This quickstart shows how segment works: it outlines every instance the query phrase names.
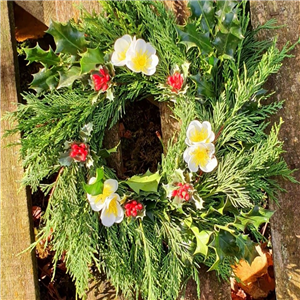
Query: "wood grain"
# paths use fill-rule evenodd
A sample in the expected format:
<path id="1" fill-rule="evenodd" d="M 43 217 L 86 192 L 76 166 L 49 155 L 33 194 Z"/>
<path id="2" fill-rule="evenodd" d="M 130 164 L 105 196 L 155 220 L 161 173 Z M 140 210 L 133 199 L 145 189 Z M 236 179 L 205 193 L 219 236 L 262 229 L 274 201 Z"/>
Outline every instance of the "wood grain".
<path id="1" fill-rule="evenodd" d="M 1 289 L 0 296 L 1 300 L 35 300 L 39 299 L 36 271 L 37 269 L 34 256 L 34 253 L 28 251 L 23 254 L 19 255 L 19 253 L 26 249 L 32 242 L 32 229 L 30 222 L 31 218 L 28 207 L 29 205 L 25 189 L 20 189 L 20 181 L 23 174 L 23 170 L 18 158 L 18 147 L 3 148 L 8 144 L 17 142 L 20 138 L 20 134 L 6 139 L 1 139 L 1 189 L 0 212 L 1 239 L 0 243 L 1 263 Z M 13 27 L 12 2 L 8 1 L 1 1 L 1 117 L 8 111 L 14 111 L 17 105 L 18 97 L 16 74 L 18 73 L 17 66 L 15 49 Z M 1 136 L 10 126 L 7 121 L 1 120 Z"/>
<path id="2" fill-rule="evenodd" d="M 300 299 L 300 231 L 299 227 L 300 203 L 300 184 L 293 184 L 282 179 L 278 179 L 287 192 L 279 195 L 279 206 L 270 202 L 270 207 L 276 211 L 271 220 L 271 227 L 276 286 L 276 294 L 277 300 L 296 299 Z M 292 53 L 295 57 L 284 60 L 283 65 L 279 73 L 271 77 L 266 86 L 269 91 L 274 91 L 277 93 L 270 99 L 274 101 L 286 99 L 284 107 L 272 121 L 278 121 L 280 116 L 283 118 L 284 123 L 280 132 L 280 139 L 285 142 L 284 146 L 285 152 L 284 157 L 290 168 L 294 169 L 298 169 L 294 174 L 296 179 L 300 181 L 300 100 L 300 49 L 299 44 Z M 300 1 L 251 1 L 251 20 L 254 27 L 264 23 L 268 20 L 274 18 L 278 21 L 278 25 L 286 25 L 278 30 L 264 31 L 258 37 L 262 39 L 269 39 L 278 36 L 278 45 L 280 49 L 288 41 L 295 42 L 299 39 L 300 25 Z"/>

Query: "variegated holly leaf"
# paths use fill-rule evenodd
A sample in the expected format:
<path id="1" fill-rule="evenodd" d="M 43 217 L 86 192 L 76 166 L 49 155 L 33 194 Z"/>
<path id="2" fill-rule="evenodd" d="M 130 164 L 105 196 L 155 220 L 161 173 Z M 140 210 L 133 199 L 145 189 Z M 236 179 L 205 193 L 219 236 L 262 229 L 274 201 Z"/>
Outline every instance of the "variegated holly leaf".
<path id="1" fill-rule="evenodd" d="M 210 1 L 197 1 L 191 0 L 187 3 L 190 8 L 192 13 L 192 17 L 199 18 L 201 18 L 200 22 L 201 26 L 201 28 L 206 32 L 208 32 L 212 33 L 215 23 L 215 10 L 214 1 L 208 0 Z"/>
<path id="2" fill-rule="evenodd" d="M 59 74 L 58 76 L 58 73 L 57 68 L 53 67 L 55 68 L 50 69 L 42 68 L 38 73 L 34 74 L 33 75 L 33 80 L 31 83 L 30 88 L 35 89 L 38 94 L 44 91 L 53 90 L 57 87 Z"/>
<path id="3" fill-rule="evenodd" d="M 81 55 L 82 57 L 80 60 L 81 71 L 82 75 L 83 73 L 87 73 L 96 68 L 96 65 L 105 63 L 104 62 L 104 55 L 102 51 L 98 48 L 92 49 L 88 48 L 86 52 Z"/>
<path id="4" fill-rule="evenodd" d="M 56 49 L 55 53 L 65 53 L 77 56 L 78 52 L 83 52 L 85 49 L 87 44 L 84 38 L 84 33 L 79 31 L 71 25 L 70 21 L 65 25 L 57 22 L 51 21 L 49 28 L 46 32 L 53 36 L 56 44 Z"/>
<path id="5" fill-rule="evenodd" d="M 33 48 L 31 48 L 25 49 L 26 56 L 26 60 L 30 61 L 29 62 L 28 64 L 29 64 L 33 62 L 37 62 L 41 63 L 44 66 L 48 68 L 54 65 L 58 65 L 60 62 L 60 57 L 54 53 L 54 52 L 50 46 L 48 51 L 43 50 L 38 44 Z"/>

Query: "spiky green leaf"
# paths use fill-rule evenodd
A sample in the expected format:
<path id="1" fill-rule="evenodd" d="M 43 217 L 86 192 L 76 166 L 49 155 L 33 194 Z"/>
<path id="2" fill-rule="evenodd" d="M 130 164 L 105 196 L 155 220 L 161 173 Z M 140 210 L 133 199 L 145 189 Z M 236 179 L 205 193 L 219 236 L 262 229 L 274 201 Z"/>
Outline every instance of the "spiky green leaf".
<path id="1" fill-rule="evenodd" d="M 161 175 L 158 173 L 160 172 L 152 173 L 148 170 L 144 175 L 135 175 L 130 178 L 126 181 L 123 183 L 126 183 L 132 190 L 138 194 L 140 190 L 150 192 L 157 192 L 158 185 L 161 178 Z"/>
<path id="2" fill-rule="evenodd" d="M 24 50 L 26 54 L 26 58 L 29 62 L 28 64 L 32 63 L 33 62 L 38 62 L 42 64 L 44 66 L 48 68 L 54 65 L 58 65 L 60 62 L 60 57 L 54 53 L 54 52 L 50 46 L 48 51 L 43 50 L 38 44 L 33 48 L 29 48 Z"/>
<path id="3" fill-rule="evenodd" d="M 96 65 L 103 64 L 104 62 L 104 55 L 102 51 L 98 48 L 92 49 L 88 48 L 86 52 L 82 54 L 82 58 L 80 59 L 81 73 L 87 73 L 96 68 Z"/>
<path id="4" fill-rule="evenodd" d="M 65 53 L 73 55 L 76 55 L 80 52 L 84 52 L 86 46 L 86 42 L 84 38 L 84 33 L 79 31 L 71 25 L 70 21 L 65 25 L 57 22 L 51 21 L 49 28 L 46 32 L 52 35 L 56 43 L 56 49 L 55 53 Z"/>
<path id="5" fill-rule="evenodd" d="M 251 264 L 255 257 L 259 255 L 255 247 L 256 244 L 246 235 L 240 234 L 236 237 L 236 242 L 239 248 L 241 256 L 240 256 L 237 255 L 238 258 L 246 260 L 249 264 Z"/>
<path id="6" fill-rule="evenodd" d="M 187 47 L 187 51 L 192 47 L 198 47 L 202 55 L 203 54 L 208 54 L 212 52 L 213 48 L 209 37 L 209 33 L 201 33 L 197 31 L 197 27 L 196 24 L 187 24 L 185 27 L 177 28 L 177 31 L 180 39 L 183 44 Z"/>
<path id="7" fill-rule="evenodd" d="M 53 90 L 57 87 L 58 81 L 58 69 L 54 67 L 51 69 L 42 68 L 38 73 L 34 74 L 33 75 L 33 80 L 31 83 L 30 88 L 34 89 L 38 93 L 45 92 L 43 91 Z"/>
<path id="8" fill-rule="evenodd" d="M 188 5 L 189 5 L 190 8 L 192 13 L 192 17 L 201 18 L 200 25 L 201 23 L 201 28 L 206 32 L 212 32 L 213 29 L 215 24 L 215 12 L 214 1 L 189 1 Z"/>

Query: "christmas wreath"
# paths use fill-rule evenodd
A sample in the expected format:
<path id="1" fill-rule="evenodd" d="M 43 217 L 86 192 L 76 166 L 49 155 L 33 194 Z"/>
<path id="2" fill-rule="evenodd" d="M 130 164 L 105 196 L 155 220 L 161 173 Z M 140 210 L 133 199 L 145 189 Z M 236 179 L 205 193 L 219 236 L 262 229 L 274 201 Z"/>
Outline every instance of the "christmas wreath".
<path id="1" fill-rule="evenodd" d="M 198 272 L 200 264 L 205 264 L 225 279 L 231 274 L 231 266 L 241 259 L 251 262 L 256 255 L 255 244 L 264 239 L 259 230 L 260 225 L 268 221 L 273 213 L 266 209 L 266 199 L 276 200 L 277 191 L 281 190 L 276 181 L 276 175 L 293 181 L 292 172 L 281 157 L 282 145 L 277 136 L 281 123 L 273 126 L 267 132 L 268 118 L 282 108 L 283 102 L 265 102 L 270 95 L 263 87 L 269 75 L 277 72 L 291 48 L 287 45 L 281 51 L 276 48 L 276 40 L 256 41 L 255 36 L 260 29 L 270 29 L 274 24 L 273 20 L 252 32 L 245 1 L 190 1 L 186 7 L 181 3 L 187 19 L 180 25 L 173 11 L 168 10 L 162 1 L 104 1 L 102 14 L 96 15 L 83 11 L 80 22 L 70 21 L 65 24 L 52 22 L 47 32 L 54 37 L 56 48 L 45 51 L 38 46 L 25 49 L 29 63 L 38 62 L 43 66 L 34 76 L 30 87 L 36 91 L 23 94 L 24 101 L 10 117 L 19 124 L 8 133 L 22 132 L 21 155 L 25 172 L 23 183 L 34 191 L 40 189 L 50 198 L 35 245 L 44 239 L 55 252 L 55 263 L 64 254 L 67 269 L 75 282 L 78 295 L 85 296 L 92 267 L 105 274 L 114 286 L 128 299 L 141 295 L 145 299 L 175 299 L 189 277 L 195 280 L 200 291 Z M 104 149 L 103 142 L 105 134 L 125 113 L 125 104 L 149 97 L 159 102 L 169 101 L 174 122 L 180 122 L 180 129 L 169 142 L 156 172 L 135 175 L 126 179 L 119 179 L 105 161 L 118 148 Z"/>

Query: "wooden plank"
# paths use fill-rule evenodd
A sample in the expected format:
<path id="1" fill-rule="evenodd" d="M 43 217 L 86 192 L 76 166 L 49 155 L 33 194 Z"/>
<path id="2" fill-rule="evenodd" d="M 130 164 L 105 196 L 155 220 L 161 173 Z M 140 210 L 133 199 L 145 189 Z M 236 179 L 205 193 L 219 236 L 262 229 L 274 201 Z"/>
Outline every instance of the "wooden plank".
<path id="1" fill-rule="evenodd" d="M 299 229 L 300 201 L 300 185 L 289 183 L 280 178 L 280 183 L 287 191 L 287 193 L 281 193 L 279 197 L 279 207 L 273 203 L 270 203 L 270 207 L 276 211 L 271 220 L 271 228 L 273 251 L 276 285 L 276 296 L 278 300 L 293 299 L 300 299 L 300 233 Z M 284 123 L 280 132 L 280 139 L 285 142 L 284 148 L 286 152 L 283 156 L 291 169 L 298 169 L 294 174 L 297 180 L 300 181 L 300 121 L 299 117 L 300 113 L 300 48 L 298 45 L 292 53 L 296 57 L 285 60 L 279 73 L 271 77 L 266 87 L 270 91 L 275 90 L 276 94 L 272 97 L 273 101 L 286 99 L 284 108 L 277 117 L 271 119 L 278 122 L 279 117 L 283 117 Z M 274 18 L 278 21 L 278 25 L 286 25 L 275 31 L 262 31 L 259 38 L 268 39 L 278 36 L 278 45 L 280 49 L 287 41 L 296 42 L 299 37 L 300 27 L 300 1 L 251 1 L 251 20 L 254 27 L 264 23 L 268 20 Z"/>
<path id="2" fill-rule="evenodd" d="M 39 299 L 37 280 L 35 257 L 33 252 L 25 252 L 24 254 L 18 255 L 21 251 L 26 249 L 33 241 L 32 228 L 30 230 L 30 220 L 29 205 L 25 189 L 20 189 L 20 181 L 23 174 L 23 170 L 18 158 L 18 147 L 4 148 L 6 144 L 16 142 L 21 138 L 17 135 L 6 139 L 1 139 L 1 185 L 0 216 L 1 239 L 0 243 L 1 265 L 1 287 L 0 298 L 3 300 L 35 300 Z M 8 1 L 1 1 L 1 117 L 8 111 L 15 111 L 18 99 L 17 82 L 16 83 L 17 65 L 13 29 L 12 2 Z M 1 137 L 5 131 L 10 128 L 8 121 L 1 120 Z"/>
<path id="3" fill-rule="evenodd" d="M 79 7 L 82 7 L 91 13 L 94 11 L 100 13 L 101 7 L 98 1 L 94 0 L 63 0 L 52 0 L 50 1 L 15 1 L 16 3 L 40 21 L 48 26 L 49 26 L 51 19 L 61 22 L 65 22 L 73 18 L 76 20 L 78 20 L 80 13 Z"/>

